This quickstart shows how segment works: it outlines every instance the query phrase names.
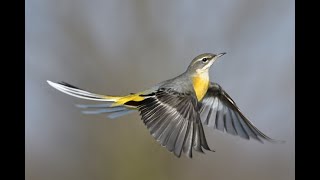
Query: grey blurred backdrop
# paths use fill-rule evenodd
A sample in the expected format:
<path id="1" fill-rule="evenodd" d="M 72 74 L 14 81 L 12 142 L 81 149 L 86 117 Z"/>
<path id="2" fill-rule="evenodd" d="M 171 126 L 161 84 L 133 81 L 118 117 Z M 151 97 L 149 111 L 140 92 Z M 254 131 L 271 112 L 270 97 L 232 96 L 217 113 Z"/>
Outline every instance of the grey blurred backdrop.
<path id="1" fill-rule="evenodd" d="M 295 5 L 293 0 L 229 0 L 221 1 L 179 0 L 175 1 L 137 0 L 92 0 L 88 1 L 74 0 L 26 0 L 26 7 L 26 138 L 25 154 L 26 158 L 26 180 L 103 180 L 107 179 L 124 180 L 164 179 L 187 180 L 201 179 L 228 180 L 236 179 L 241 180 L 253 179 L 258 180 L 294 180 L 295 164 L 294 87 L 295 48 L 294 43 L 294 11 Z M 205 128 L 209 145 L 217 151 L 204 154 L 196 154 L 192 160 L 184 156 L 179 159 L 158 144 L 149 133 L 136 113 L 114 120 L 107 119 L 104 115 L 90 116 L 81 114 L 74 104 L 88 102 L 64 94 L 52 88 L 46 83 L 47 79 L 54 81 L 65 81 L 81 88 L 101 94 L 122 95 L 144 89 L 163 80 L 174 77 L 185 70 L 192 58 L 203 52 L 228 52 L 225 56 L 213 65 L 210 72 L 211 80 L 219 83 L 233 98 L 241 109 L 256 126 L 272 138 L 286 140 L 286 144 L 261 144 L 256 141 L 250 141 Z"/>

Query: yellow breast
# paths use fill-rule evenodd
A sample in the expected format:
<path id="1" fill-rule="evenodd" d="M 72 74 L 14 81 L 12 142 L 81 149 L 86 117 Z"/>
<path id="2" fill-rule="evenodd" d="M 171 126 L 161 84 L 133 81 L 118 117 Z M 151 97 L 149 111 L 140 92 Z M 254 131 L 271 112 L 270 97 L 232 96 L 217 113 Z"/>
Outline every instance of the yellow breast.
<path id="1" fill-rule="evenodd" d="M 193 84 L 194 89 L 197 97 L 198 101 L 201 101 L 202 99 L 205 95 L 208 89 L 209 83 L 209 78 L 207 73 L 202 73 L 204 74 L 199 74 L 195 76 L 192 78 Z"/>

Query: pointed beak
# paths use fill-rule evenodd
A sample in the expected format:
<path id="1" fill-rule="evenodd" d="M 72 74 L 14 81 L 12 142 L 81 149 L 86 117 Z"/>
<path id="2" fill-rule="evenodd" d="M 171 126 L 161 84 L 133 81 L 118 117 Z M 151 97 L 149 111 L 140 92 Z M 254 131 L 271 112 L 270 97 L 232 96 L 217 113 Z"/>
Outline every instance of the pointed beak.
<path id="1" fill-rule="evenodd" d="M 218 54 L 217 57 L 218 58 L 226 54 L 225 52 Z"/>

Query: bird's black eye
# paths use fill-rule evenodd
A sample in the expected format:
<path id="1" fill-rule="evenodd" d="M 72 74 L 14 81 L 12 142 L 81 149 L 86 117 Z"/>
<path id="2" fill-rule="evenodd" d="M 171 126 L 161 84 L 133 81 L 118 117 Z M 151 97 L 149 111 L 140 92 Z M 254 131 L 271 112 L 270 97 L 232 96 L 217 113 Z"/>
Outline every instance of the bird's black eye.
<path id="1" fill-rule="evenodd" d="M 208 60 L 208 58 L 204 58 L 203 57 L 202 62 L 206 63 Z"/>

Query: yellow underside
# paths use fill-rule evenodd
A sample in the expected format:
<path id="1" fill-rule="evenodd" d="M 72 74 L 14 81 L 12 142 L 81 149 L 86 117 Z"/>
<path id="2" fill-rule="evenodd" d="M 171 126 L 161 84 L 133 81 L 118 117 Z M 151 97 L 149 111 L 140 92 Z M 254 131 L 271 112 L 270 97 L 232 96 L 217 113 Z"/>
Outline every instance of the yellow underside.
<path id="1" fill-rule="evenodd" d="M 131 94 L 126 96 L 118 97 L 110 96 L 106 96 L 109 98 L 111 97 L 115 99 L 115 104 L 114 102 L 113 106 L 117 106 L 122 105 L 129 101 L 136 101 L 138 102 L 144 100 L 144 97 L 138 96 L 142 94 L 140 93 L 136 93 L 138 94 Z"/>
<path id="2" fill-rule="evenodd" d="M 194 89 L 197 97 L 198 101 L 201 101 L 205 95 L 208 89 L 209 83 L 209 79 L 207 75 L 203 74 L 198 74 L 200 75 L 195 76 L 192 78 L 193 84 Z"/>

